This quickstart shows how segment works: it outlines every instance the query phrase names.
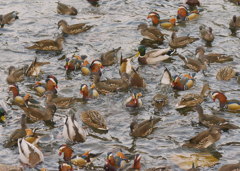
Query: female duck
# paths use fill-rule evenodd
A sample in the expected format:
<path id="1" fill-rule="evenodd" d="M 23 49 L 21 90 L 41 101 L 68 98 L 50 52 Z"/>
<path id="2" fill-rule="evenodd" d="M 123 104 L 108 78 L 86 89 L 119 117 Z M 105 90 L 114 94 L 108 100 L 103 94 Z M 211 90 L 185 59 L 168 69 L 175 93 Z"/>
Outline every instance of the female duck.
<path id="1" fill-rule="evenodd" d="M 237 17 L 235 14 L 229 24 L 229 27 L 230 29 L 233 33 L 237 31 L 236 30 L 240 28 L 240 16 Z"/>
<path id="2" fill-rule="evenodd" d="M 169 46 L 175 49 L 176 48 L 181 48 L 187 46 L 187 45 L 196 41 L 200 39 L 198 38 L 196 38 L 187 36 L 177 37 L 175 32 L 172 32 L 171 39 L 169 43 Z"/>
<path id="3" fill-rule="evenodd" d="M 19 68 L 15 68 L 14 66 L 10 66 L 8 69 L 8 76 L 6 80 L 8 84 L 15 84 L 16 82 L 20 82 L 24 80 L 24 76 L 26 72 L 28 66 L 26 64 L 26 66 Z"/>
<path id="4" fill-rule="evenodd" d="M 101 60 L 102 65 L 105 66 L 110 66 L 117 62 L 117 55 L 118 51 L 122 48 L 121 47 L 117 47 L 119 48 L 114 49 L 102 54 L 100 58 Z"/>
<path id="5" fill-rule="evenodd" d="M 202 39 L 209 43 L 211 43 L 214 39 L 214 34 L 212 32 L 212 28 L 210 27 L 206 28 L 205 26 L 201 25 L 199 28 L 200 34 Z"/>
<path id="6" fill-rule="evenodd" d="M 14 22 L 15 20 L 19 19 L 18 14 L 20 14 L 16 11 L 13 11 L 4 15 L 0 15 L 0 24 L 1 28 L 3 28 L 5 24 L 10 24 Z"/>
<path id="7" fill-rule="evenodd" d="M 232 78 L 239 76 L 239 72 L 236 72 L 235 69 L 234 70 L 232 66 L 226 66 L 222 68 L 220 68 L 220 69 L 217 73 L 216 75 L 216 79 L 219 80 L 223 80 L 227 81 L 231 79 Z"/>
<path id="8" fill-rule="evenodd" d="M 59 14 L 66 15 L 77 15 L 78 12 L 77 9 L 72 6 L 68 5 L 58 2 L 56 3 L 58 3 L 57 7 L 57 11 Z"/>
<path id="9" fill-rule="evenodd" d="M 58 23 L 58 28 L 62 27 L 62 32 L 65 34 L 72 34 L 70 35 L 81 33 L 86 31 L 92 28 L 94 26 L 86 25 L 86 23 L 81 23 L 77 24 L 69 25 L 68 24 L 65 20 L 60 20 Z"/>

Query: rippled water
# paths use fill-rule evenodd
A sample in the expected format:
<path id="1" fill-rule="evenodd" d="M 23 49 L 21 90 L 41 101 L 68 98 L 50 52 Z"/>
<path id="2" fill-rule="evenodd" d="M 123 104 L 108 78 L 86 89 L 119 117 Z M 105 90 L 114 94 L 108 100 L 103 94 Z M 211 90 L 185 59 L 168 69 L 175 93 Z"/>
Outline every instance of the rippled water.
<path id="1" fill-rule="evenodd" d="M 105 152 L 94 164 L 98 166 L 103 166 L 107 152 L 120 148 L 126 153 L 139 153 L 143 155 L 142 162 L 143 168 L 147 168 L 162 165 L 173 165 L 175 161 L 171 160 L 173 155 L 198 152 L 194 150 L 188 150 L 180 148 L 184 141 L 206 129 L 195 123 L 199 120 L 195 111 L 181 112 L 174 109 L 181 95 L 191 92 L 199 92 L 204 82 L 209 82 L 212 89 L 224 91 L 229 98 L 240 98 L 239 86 L 234 78 L 228 82 L 216 81 L 215 75 L 220 66 L 233 65 L 236 69 L 240 69 L 239 62 L 239 48 L 240 42 L 239 37 L 231 35 L 227 25 L 234 14 L 239 15 L 240 7 L 227 1 L 219 0 L 212 1 L 202 0 L 203 12 L 199 19 L 190 22 L 178 29 L 178 35 L 191 35 L 199 38 L 198 28 L 202 24 L 211 26 L 216 36 L 212 46 L 207 48 L 207 52 L 214 52 L 223 53 L 234 56 L 234 62 L 222 64 L 212 64 L 208 69 L 206 78 L 199 72 L 196 76 L 196 85 L 189 91 L 168 94 L 170 104 L 161 111 L 157 113 L 151 105 L 152 97 L 160 91 L 159 82 L 161 74 L 165 65 L 172 73 L 193 72 L 183 68 L 183 63 L 176 55 L 172 63 L 164 63 L 153 66 L 142 66 L 138 69 L 147 82 L 147 88 L 143 92 L 143 107 L 136 110 L 130 110 L 123 107 L 123 102 L 131 93 L 121 92 L 102 96 L 97 100 L 91 100 L 86 104 L 76 104 L 71 110 L 58 110 L 54 118 L 55 128 L 51 129 L 47 127 L 41 122 L 29 125 L 29 127 L 38 127 L 42 133 L 47 134 L 40 141 L 40 145 L 45 157 L 45 161 L 38 168 L 44 167 L 50 170 L 57 170 L 59 157 L 57 152 L 59 146 L 65 142 L 61 134 L 63 129 L 63 118 L 70 112 L 76 113 L 77 117 L 83 111 L 91 109 L 100 111 L 106 118 L 110 129 L 107 134 L 98 134 L 88 129 L 90 135 L 85 143 L 75 144 L 73 147 L 76 152 L 81 152 L 91 149 L 95 152 Z M 59 79 L 59 95 L 80 97 L 79 88 L 82 83 L 90 84 L 90 78 L 82 76 L 80 72 L 73 73 L 70 78 L 66 76 L 63 66 L 65 62 L 57 59 L 65 54 L 70 56 L 74 53 L 88 55 L 90 61 L 99 58 L 101 53 L 121 46 L 123 57 L 135 54 L 138 45 L 142 37 L 137 29 L 137 25 L 143 22 L 151 24 L 146 18 L 149 11 L 157 11 L 163 19 L 171 15 L 175 15 L 180 1 L 138 0 L 113 0 L 101 1 L 99 7 L 93 7 L 86 1 L 61 1 L 74 6 L 79 10 L 78 16 L 63 16 L 56 13 L 56 1 L 42 0 L 2 0 L 0 4 L 0 13 L 4 14 L 14 10 L 19 12 L 19 19 L 15 23 L 0 30 L 0 73 L 0 98 L 5 101 L 9 95 L 6 80 L 8 66 L 21 66 L 31 63 L 35 56 L 41 61 L 48 61 L 52 64 L 43 66 L 44 78 L 51 73 Z M 33 44 L 30 42 L 45 39 L 55 39 L 61 31 L 57 29 L 57 21 L 64 19 L 71 24 L 85 22 L 95 26 L 90 31 L 74 36 L 66 37 L 62 54 L 58 56 L 46 54 L 38 54 L 23 47 Z M 240 157 L 240 130 L 232 130 L 224 133 L 213 149 L 207 150 L 219 158 L 218 164 L 210 168 L 202 168 L 202 170 L 217 170 L 221 165 L 238 162 Z M 10 149 L 3 148 L 3 144 L 13 130 L 19 127 L 19 118 L 23 112 L 15 106 L 9 107 L 6 125 L 0 125 L 1 135 L 0 140 L 0 153 L 1 163 L 8 164 L 18 164 L 18 148 Z M 140 121 L 151 116 L 161 117 L 161 121 L 157 124 L 154 132 L 146 138 L 139 138 L 135 139 L 129 136 L 129 126 L 132 120 L 136 119 Z M 218 111 L 217 104 L 210 99 L 203 103 L 205 113 L 216 113 L 220 116 L 229 119 L 236 125 L 240 125 L 240 114 Z M 189 57 L 193 57 L 195 48 L 205 44 L 201 39 L 182 49 L 178 49 L 178 52 Z M 118 64 L 104 69 L 103 77 L 107 78 L 118 77 Z M 27 80 L 18 84 L 21 92 L 29 92 L 36 96 L 27 86 L 34 80 Z M 165 42 L 161 47 L 167 47 L 169 43 Z M 137 68 L 138 64 L 135 60 L 133 65 Z M 171 32 L 163 30 L 167 34 L 171 34 Z"/>

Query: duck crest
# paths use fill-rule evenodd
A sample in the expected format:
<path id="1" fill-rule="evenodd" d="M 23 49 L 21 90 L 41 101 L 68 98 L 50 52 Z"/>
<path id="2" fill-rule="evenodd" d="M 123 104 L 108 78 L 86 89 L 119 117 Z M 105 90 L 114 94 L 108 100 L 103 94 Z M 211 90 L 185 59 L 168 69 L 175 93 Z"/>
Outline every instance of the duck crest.
<path id="1" fill-rule="evenodd" d="M 216 91 L 212 93 L 212 98 L 214 102 L 217 98 L 219 101 L 221 109 L 222 108 L 224 108 L 227 102 L 227 98 L 223 93 Z"/>
<path id="2" fill-rule="evenodd" d="M 152 20 L 152 24 L 155 26 L 157 26 L 159 23 L 160 17 L 158 13 L 154 12 L 150 12 L 147 17 L 148 20 L 150 18 Z"/>

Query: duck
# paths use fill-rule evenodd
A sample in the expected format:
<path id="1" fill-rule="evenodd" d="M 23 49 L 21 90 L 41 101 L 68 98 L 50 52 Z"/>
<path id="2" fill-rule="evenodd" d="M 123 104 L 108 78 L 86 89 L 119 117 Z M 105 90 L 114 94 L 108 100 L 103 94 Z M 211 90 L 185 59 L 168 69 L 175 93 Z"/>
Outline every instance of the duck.
<path id="1" fill-rule="evenodd" d="M 199 27 L 200 34 L 202 39 L 209 43 L 213 42 L 214 38 L 214 33 L 213 35 L 212 28 L 211 27 L 207 27 L 202 25 L 200 26 Z"/>
<path id="2" fill-rule="evenodd" d="M 80 70 L 81 68 L 81 61 L 75 58 L 71 58 L 70 60 L 70 58 L 66 58 L 66 62 L 64 67 L 67 72 L 70 71 Z"/>
<path id="3" fill-rule="evenodd" d="M 78 13 L 77 9 L 72 6 L 64 4 L 63 3 L 57 2 L 58 6 L 57 4 L 57 12 L 58 14 L 67 15 L 77 15 Z"/>
<path id="4" fill-rule="evenodd" d="M 41 71 L 40 67 L 44 65 L 50 64 L 50 62 L 39 62 L 37 61 L 37 57 L 35 57 L 35 58 L 31 64 L 27 69 L 25 73 L 26 76 L 29 77 L 31 76 L 38 77 L 41 72 Z"/>
<path id="5" fill-rule="evenodd" d="M 69 165 L 69 162 L 60 161 L 59 164 L 59 168 L 58 166 L 59 171 L 73 171 L 74 169 L 71 163 Z"/>
<path id="6" fill-rule="evenodd" d="M 208 64 L 216 62 L 220 63 L 224 62 L 233 61 L 233 58 L 229 56 L 227 56 L 223 54 L 213 53 L 205 54 L 205 50 L 204 47 L 200 46 L 201 47 L 197 47 L 195 51 L 196 58 L 203 62 L 206 61 L 207 63 Z"/>
<path id="7" fill-rule="evenodd" d="M 101 57 L 100 57 L 102 65 L 105 66 L 110 66 L 116 63 L 117 61 L 117 55 L 118 51 L 122 48 L 121 47 L 117 47 L 119 48 L 116 48 L 107 52 L 101 54 Z"/>
<path id="8" fill-rule="evenodd" d="M 229 27 L 233 34 L 234 33 L 235 33 L 238 28 L 239 30 L 240 26 L 240 16 L 237 17 L 235 14 L 231 20 L 230 19 Z"/>
<path id="9" fill-rule="evenodd" d="M 204 126 L 210 128 L 212 126 L 217 126 L 223 130 L 235 129 L 239 129 L 240 127 L 237 126 L 233 124 L 229 123 L 229 120 L 219 117 L 215 115 L 211 115 L 205 114 L 203 113 L 203 109 L 199 103 L 198 106 L 197 104 L 195 108 L 194 106 L 194 110 L 197 111 L 199 118 L 199 123 Z"/>
<path id="10" fill-rule="evenodd" d="M 81 67 L 81 71 L 83 75 L 91 75 L 89 74 L 96 75 L 100 75 L 101 77 L 102 73 L 101 70 L 103 67 L 103 66 L 100 60 L 93 60 L 90 65 L 82 66 Z"/>
<path id="11" fill-rule="evenodd" d="M 80 88 L 80 92 L 85 100 L 88 99 L 97 99 L 99 97 L 99 93 L 98 92 L 95 88 L 95 84 L 92 84 L 89 90 L 87 84 L 82 84 Z"/>
<path id="12" fill-rule="evenodd" d="M 193 10 L 191 7 L 191 11 L 187 11 L 189 10 L 184 6 L 183 5 L 179 6 L 177 13 L 177 19 L 179 22 L 186 21 L 190 21 L 198 18 L 199 16 L 199 10 L 197 8 L 193 8 Z"/>
<path id="13" fill-rule="evenodd" d="M 234 99 L 228 100 L 224 93 L 223 93 L 219 91 L 213 91 L 211 94 L 213 101 L 214 101 L 214 103 L 217 98 L 219 102 L 219 107 L 222 109 L 227 109 L 229 111 L 240 111 L 240 101 Z"/>
<path id="14" fill-rule="evenodd" d="M 124 58 L 123 57 L 121 53 L 120 63 L 119 74 L 121 75 L 125 73 L 130 76 L 133 71 L 131 62 L 133 58 L 134 57 L 130 57 Z"/>
<path id="15" fill-rule="evenodd" d="M 224 165 L 220 168 L 219 169 L 218 171 L 236 171 L 240 169 L 240 162 L 239 162 L 235 164 L 228 164 Z"/>
<path id="16" fill-rule="evenodd" d="M 8 69 L 8 75 L 6 79 L 7 83 L 10 84 L 16 84 L 18 82 L 22 82 L 24 79 L 25 74 L 28 67 L 27 65 L 24 66 L 19 68 L 13 67 L 15 66 L 10 66 Z"/>
<path id="17" fill-rule="evenodd" d="M 13 131 L 15 132 L 12 132 L 9 138 L 5 144 L 4 145 L 5 148 L 10 148 L 17 145 L 17 142 L 19 138 L 22 138 L 26 136 L 26 132 L 25 129 L 27 129 L 26 120 L 26 116 L 27 115 L 23 114 L 22 113 L 20 121 L 21 127 L 15 130 Z"/>
<path id="18" fill-rule="evenodd" d="M 70 114 L 72 115 L 66 117 L 64 121 L 63 135 L 66 140 L 73 142 L 85 142 L 87 137 L 87 134 L 85 130 L 81 127 L 80 126 L 75 119 L 75 115 L 74 114 Z"/>
<path id="19" fill-rule="evenodd" d="M 14 22 L 15 20 L 19 19 L 18 14 L 20 14 L 16 11 L 13 11 L 4 15 L 0 15 L 0 24 L 1 28 L 3 28 L 5 24 L 10 24 Z"/>
<path id="20" fill-rule="evenodd" d="M 127 171 L 140 171 L 141 169 L 141 162 L 140 161 L 142 156 L 140 154 L 136 154 L 134 157 L 134 159 L 132 167 L 127 169 Z"/>
<path id="21" fill-rule="evenodd" d="M 125 100 L 124 105 L 127 107 L 131 107 L 131 108 L 135 107 L 134 108 L 138 107 L 142 107 L 143 103 L 142 105 L 142 100 L 139 98 L 143 95 L 142 94 L 141 92 L 137 93 L 132 93 L 132 95 L 128 98 Z"/>
<path id="22" fill-rule="evenodd" d="M 0 169 L 4 171 L 24 171 L 24 168 L 22 166 L 12 165 L 0 164 Z"/>
<path id="23" fill-rule="evenodd" d="M 42 152 L 36 147 L 32 144 L 28 142 L 24 139 L 20 138 L 21 139 L 18 139 L 19 158 L 21 162 L 22 163 L 27 165 L 32 168 L 33 168 L 38 164 L 44 161 L 44 157 Z"/>
<path id="24" fill-rule="evenodd" d="M 31 49 L 43 51 L 62 51 L 63 47 L 62 44 L 64 40 L 64 38 L 63 37 L 59 37 L 55 40 L 49 40 L 51 39 L 41 40 L 33 43 L 35 44 L 33 45 L 25 48 L 30 49 Z"/>
<path id="25" fill-rule="evenodd" d="M 133 68 L 132 67 L 133 72 L 131 74 L 129 79 L 130 81 L 130 85 L 131 87 L 140 88 L 146 88 L 147 85 L 143 77 L 137 72 L 138 68 L 136 70 Z M 127 79 L 127 76 L 126 77 Z"/>
<path id="26" fill-rule="evenodd" d="M 188 142 L 182 145 L 184 147 L 193 148 L 202 149 L 207 148 L 216 142 L 221 138 L 221 129 L 219 127 L 213 126 L 206 130 L 199 133 L 188 141 Z"/>
<path id="27" fill-rule="evenodd" d="M 142 121 L 141 123 L 137 123 L 136 121 L 133 121 L 130 126 L 131 133 L 130 134 L 131 136 L 136 137 L 146 137 L 146 136 L 151 134 L 154 128 L 154 125 L 157 123 L 161 120 L 160 118 L 156 118 L 150 117 L 150 119 Z"/>
<path id="28" fill-rule="evenodd" d="M 240 0 L 228 0 L 231 2 L 237 5 L 240 5 Z"/>
<path id="29" fill-rule="evenodd" d="M 4 108 L 0 106 L 0 123 L 4 123 L 6 119 L 6 115 L 7 113 Z"/>
<path id="30" fill-rule="evenodd" d="M 209 84 L 205 83 L 207 84 L 204 84 L 200 93 L 201 94 L 198 94 L 190 93 L 183 96 L 176 106 L 177 109 L 180 109 L 188 107 L 193 107 L 197 105 L 202 103 L 204 101 L 204 97 L 208 96 L 206 95 L 205 95 L 207 91 L 211 90 L 210 89 Z"/>
<path id="31" fill-rule="evenodd" d="M 32 144 L 37 147 L 39 146 L 37 144 L 40 138 L 40 137 L 36 132 L 37 129 L 34 129 L 34 130 L 30 128 L 26 128 L 28 129 L 25 129 L 26 135 L 24 138 L 26 141 Z"/>
<path id="32" fill-rule="evenodd" d="M 148 27 L 149 26 L 145 23 L 141 23 L 143 24 L 139 24 L 137 30 L 140 30 L 141 31 L 141 35 L 148 39 L 149 39 L 156 43 L 160 45 L 161 44 L 163 44 L 164 38 L 164 34 L 162 33 L 161 32 L 157 27 L 152 26 Z"/>
<path id="33" fill-rule="evenodd" d="M 62 32 L 65 34 L 72 34 L 70 35 L 78 34 L 84 32 L 85 32 L 93 27 L 94 26 L 88 25 L 85 24 L 87 23 L 81 23 L 77 24 L 69 25 L 68 24 L 65 20 L 60 20 L 58 23 L 58 28 L 62 27 Z"/>
<path id="34" fill-rule="evenodd" d="M 152 103 L 151 103 L 156 109 L 161 110 L 164 106 L 168 104 L 168 99 L 167 95 L 161 94 L 159 93 L 155 95 L 152 100 Z"/>
<path id="35" fill-rule="evenodd" d="M 160 20 L 160 17 L 158 13 L 154 12 L 150 12 L 147 17 L 147 19 L 151 19 L 152 21 L 153 26 L 161 25 L 160 26 L 160 27 L 168 30 L 171 30 L 175 28 L 177 19 L 176 18 L 175 16 L 171 16 L 170 19 L 166 19 Z"/>
<path id="36" fill-rule="evenodd" d="M 224 67 L 219 69 L 216 75 L 216 79 L 219 80 L 223 80 L 227 81 L 235 77 L 239 76 L 239 72 L 238 72 L 231 66 L 226 66 Z"/>
<path id="37" fill-rule="evenodd" d="M 45 81 L 45 84 L 39 81 L 35 82 L 34 87 L 33 85 L 33 89 L 37 92 L 37 94 L 41 96 L 44 95 L 45 92 L 47 91 L 51 91 L 55 94 L 57 94 L 58 82 L 57 78 L 56 77 L 52 75 L 48 75 Z"/>
<path id="38" fill-rule="evenodd" d="M 98 111 L 92 110 L 88 110 L 81 113 L 81 118 L 82 122 L 90 127 L 95 129 L 96 130 L 104 131 L 108 131 L 108 129 L 107 124 L 105 119 Z"/>
<path id="39" fill-rule="evenodd" d="M 138 57 L 138 60 L 139 64 L 143 65 L 152 64 L 156 64 L 166 60 L 170 58 L 171 55 L 175 53 L 175 50 L 171 49 L 172 48 L 160 49 L 155 49 L 150 51 L 146 53 L 146 47 L 144 45 L 140 45 L 138 48 L 138 53 L 134 56 Z"/>
<path id="40" fill-rule="evenodd" d="M 190 6 L 200 6 L 200 4 L 199 0 L 185 0 L 185 3 Z"/>
<path id="41" fill-rule="evenodd" d="M 196 38 L 188 36 L 177 37 L 176 34 L 175 30 L 174 32 L 173 30 L 171 37 L 171 41 L 170 39 L 169 45 L 170 47 L 175 49 L 177 48 L 181 48 L 187 46 L 187 45 L 196 41 L 200 39 L 198 38 Z"/>
<path id="42" fill-rule="evenodd" d="M 121 170 L 126 169 L 126 165 L 128 161 L 128 160 L 124 154 L 120 151 L 118 151 L 115 156 L 114 156 L 112 152 L 108 152 L 107 155 L 106 164 L 105 162 L 104 169 L 106 171 L 115 171 L 120 169 Z"/>

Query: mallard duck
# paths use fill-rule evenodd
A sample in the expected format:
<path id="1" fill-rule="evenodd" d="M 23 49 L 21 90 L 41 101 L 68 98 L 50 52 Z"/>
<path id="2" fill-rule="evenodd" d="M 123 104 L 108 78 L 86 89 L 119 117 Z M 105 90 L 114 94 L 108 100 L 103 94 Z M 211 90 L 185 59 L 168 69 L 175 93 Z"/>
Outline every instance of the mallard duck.
<path id="1" fill-rule="evenodd" d="M 194 109 L 198 112 L 199 119 L 199 123 L 209 128 L 212 126 L 217 126 L 223 130 L 234 129 L 239 129 L 240 127 L 237 126 L 233 124 L 230 124 L 228 120 L 217 116 L 215 115 L 208 115 L 203 113 L 203 109 L 202 109 L 201 105 L 197 105 Z"/>
<path id="2" fill-rule="evenodd" d="M 202 103 L 204 99 L 204 98 L 209 94 L 205 95 L 208 90 L 210 90 L 209 84 L 204 84 L 200 93 L 201 94 L 196 94 L 192 93 L 184 95 L 181 99 L 176 106 L 177 109 L 179 109 L 187 107 L 193 107 L 197 105 Z"/>
<path id="3" fill-rule="evenodd" d="M 104 170 L 107 171 L 115 171 L 119 169 L 122 170 L 120 169 L 125 169 L 126 165 L 126 164 L 128 161 L 128 160 L 125 156 L 120 150 L 119 152 L 117 152 L 115 156 L 114 156 L 112 152 L 108 152 L 106 162 L 104 166 Z"/>
<path id="4" fill-rule="evenodd" d="M 230 29 L 233 33 L 237 31 L 236 30 L 240 28 L 240 16 L 236 17 L 238 16 L 234 15 L 229 24 L 229 27 Z"/>
<path id="5" fill-rule="evenodd" d="M 73 171 L 74 169 L 71 163 L 62 161 L 61 162 L 60 160 L 59 165 L 58 167 L 59 171 Z"/>
<path id="6" fill-rule="evenodd" d="M 77 15 L 78 12 L 77 9 L 72 6 L 68 5 L 58 2 L 56 3 L 58 3 L 57 7 L 57 11 L 59 14 L 66 15 Z"/>
<path id="7" fill-rule="evenodd" d="M 132 95 L 130 97 L 125 100 L 124 105 L 127 107 L 141 107 L 142 105 L 142 100 L 140 98 L 142 95 L 142 93 L 132 93 Z"/>
<path id="8" fill-rule="evenodd" d="M 0 164 L 0 170 L 5 171 L 24 171 L 24 168 L 22 166 L 8 165 L 4 164 Z"/>
<path id="9" fill-rule="evenodd" d="M 26 120 L 26 115 L 24 114 L 23 113 L 20 120 L 21 128 L 15 130 L 10 136 L 8 140 L 4 145 L 4 147 L 9 148 L 14 146 L 17 145 L 17 142 L 19 138 L 22 138 L 26 136 L 26 132 L 25 129 L 27 129 Z"/>
<path id="10" fill-rule="evenodd" d="M 153 106 L 159 110 L 163 108 L 162 107 L 168 104 L 168 97 L 165 95 L 161 94 L 157 94 L 153 97 L 152 104 Z"/>
<path id="11" fill-rule="evenodd" d="M 106 122 L 106 121 L 102 115 L 97 111 L 93 110 L 87 110 L 89 111 L 85 111 L 81 113 L 81 118 L 82 122 L 91 127 L 98 130 L 103 131 L 107 131 L 108 129 Z"/>
<path id="12" fill-rule="evenodd" d="M 133 72 L 131 74 L 129 80 L 130 78 L 130 85 L 131 87 L 146 88 L 147 85 L 144 79 L 134 68 L 132 68 Z"/>
<path id="13" fill-rule="evenodd" d="M 183 147 L 194 148 L 200 149 L 204 148 L 208 148 L 208 147 L 216 142 L 220 139 L 221 135 L 221 129 L 219 127 L 213 126 L 206 130 L 201 132 L 192 138 L 187 143 L 183 144 Z"/>
<path id="14" fill-rule="evenodd" d="M 6 112 L 4 108 L 0 106 L 0 123 L 4 123 L 6 119 L 6 117 L 5 117 L 7 113 Z"/>
<path id="15" fill-rule="evenodd" d="M 224 67 L 219 69 L 219 70 L 216 75 L 216 79 L 219 80 L 223 80 L 227 81 L 234 77 L 239 76 L 239 73 L 234 70 L 232 66 L 226 66 Z"/>
<path id="16" fill-rule="evenodd" d="M 19 19 L 18 14 L 20 14 L 16 11 L 13 11 L 4 15 L 0 15 L 0 22 L 1 28 L 3 28 L 5 24 L 10 24 L 16 20 Z"/>
<path id="17" fill-rule="evenodd" d="M 236 171 L 240 170 L 240 161 L 239 163 L 233 164 L 228 164 L 224 165 L 220 168 L 219 169 L 218 171 Z"/>
<path id="18" fill-rule="evenodd" d="M 66 62 L 64 67 L 68 73 L 68 71 L 71 71 L 80 70 L 81 68 L 81 61 L 75 58 L 71 58 L 70 60 L 70 58 L 66 58 Z"/>
<path id="19" fill-rule="evenodd" d="M 121 47 L 117 47 L 119 48 L 114 49 L 102 54 L 101 55 L 100 60 L 101 58 L 101 62 L 103 66 L 110 66 L 117 62 L 117 55 L 118 51 L 122 48 Z"/>
<path id="20" fill-rule="evenodd" d="M 180 6 L 179 7 L 177 13 L 177 17 L 178 21 L 188 21 L 193 20 L 199 17 L 199 12 L 197 8 L 191 8 L 191 11 L 187 11 L 189 10 L 184 6 L 182 5 Z"/>
<path id="21" fill-rule="evenodd" d="M 127 169 L 127 171 L 140 171 L 141 169 L 141 164 L 140 159 L 141 161 L 141 155 L 140 154 L 136 154 L 134 158 L 134 161 L 132 167 Z"/>
<path id="22" fill-rule="evenodd" d="M 31 144 L 24 139 L 18 139 L 19 158 L 21 162 L 27 165 L 28 165 L 32 168 L 34 167 L 38 164 L 44 161 L 44 157 L 42 152 L 36 147 L 32 144 Z"/>
<path id="23" fill-rule="evenodd" d="M 84 32 L 92 28 L 94 26 L 86 25 L 86 23 L 81 23 L 77 24 L 69 25 L 68 24 L 65 20 L 60 20 L 58 23 L 58 28 L 62 27 L 62 32 L 65 34 L 76 34 Z"/>
<path id="24" fill-rule="evenodd" d="M 144 45 L 140 45 L 138 48 L 138 53 L 134 56 L 138 57 L 138 61 L 141 65 L 152 64 L 156 64 L 161 62 L 170 58 L 170 54 L 171 55 L 176 51 L 170 48 L 162 49 L 155 49 L 150 51 L 146 53 L 146 47 Z"/>
<path id="25" fill-rule="evenodd" d="M 33 49 L 43 51 L 62 51 L 63 47 L 62 48 L 62 44 L 64 40 L 64 38 L 63 37 L 59 37 L 55 40 L 51 40 L 47 39 L 48 40 L 42 40 L 35 42 L 34 41 L 34 45 L 29 47 L 25 47 L 28 49 Z"/>
<path id="26" fill-rule="evenodd" d="M 205 41 L 210 43 L 211 42 L 214 40 L 214 34 L 212 32 L 212 28 L 210 27 L 206 28 L 208 27 L 201 25 L 199 28 L 200 34 L 202 39 L 205 40 Z"/>
<path id="27" fill-rule="evenodd" d="M 68 116 L 64 121 L 63 135 L 65 139 L 73 142 L 85 142 L 87 137 L 87 134 L 83 128 L 81 127 L 80 126 L 75 119 L 75 115 L 71 114 L 73 115 Z"/>
<path id="28" fill-rule="evenodd" d="M 37 61 L 37 57 L 36 57 L 29 67 L 27 69 L 25 73 L 25 75 L 29 77 L 29 76 L 33 76 L 38 77 L 38 76 L 40 73 L 41 72 L 40 67 L 47 64 L 50 64 L 50 62 L 39 62 Z"/>
<path id="29" fill-rule="evenodd" d="M 19 68 L 15 68 L 14 66 L 10 66 L 8 69 L 8 76 L 6 80 L 8 84 L 15 84 L 16 82 L 20 82 L 24 80 L 24 74 L 25 74 L 28 67 L 27 64 L 26 66 Z"/>
<path id="30" fill-rule="evenodd" d="M 181 48 L 187 46 L 187 45 L 196 41 L 200 39 L 198 38 L 196 38 L 187 36 L 177 37 L 175 32 L 172 32 L 171 39 L 169 43 L 169 46 L 173 48 Z"/>
<path id="31" fill-rule="evenodd" d="M 202 46 L 198 47 L 197 47 L 195 51 L 196 57 L 198 59 L 203 62 L 206 61 L 209 65 L 209 63 L 220 62 L 220 63 L 229 61 L 233 61 L 233 58 L 229 56 L 227 56 L 223 54 L 212 53 L 206 54 L 205 53 L 204 47 L 200 47 Z"/>
<path id="32" fill-rule="evenodd" d="M 130 135 L 134 137 L 144 137 L 152 133 L 153 129 L 155 124 L 159 122 L 161 120 L 160 118 L 156 118 L 150 117 L 150 119 L 148 120 L 146 120 L 140 123 L 138 123 L 135 121 L 131 123 L 130 128 L 131 132 Z"/>
<path id="33" fill-rule="evenodd" d="M 99 97 L 99 93 L 98 92 L 95 88 L 95 84 L 92 84 L 89 90 L 88 87 L 86 84 L 82 84 L 80 88 L 80 93 L 83 95 L 83 99 L 97 98 Z"/>
<path id="34" fill-rule="evenodd" d="M 226 96 L 221 92 L 217 91 L 215 91 L 211 93 L 212 98 L 215 103 L 216 98 L 217 99 L 219 100 L 219 106 L 221 109 L 225 109 L 224 108 L 230 111 L 239 111 L 240 109 L 240 102 L 239 100 L 231 99 L 233 100 L 228 100 Z"/>

